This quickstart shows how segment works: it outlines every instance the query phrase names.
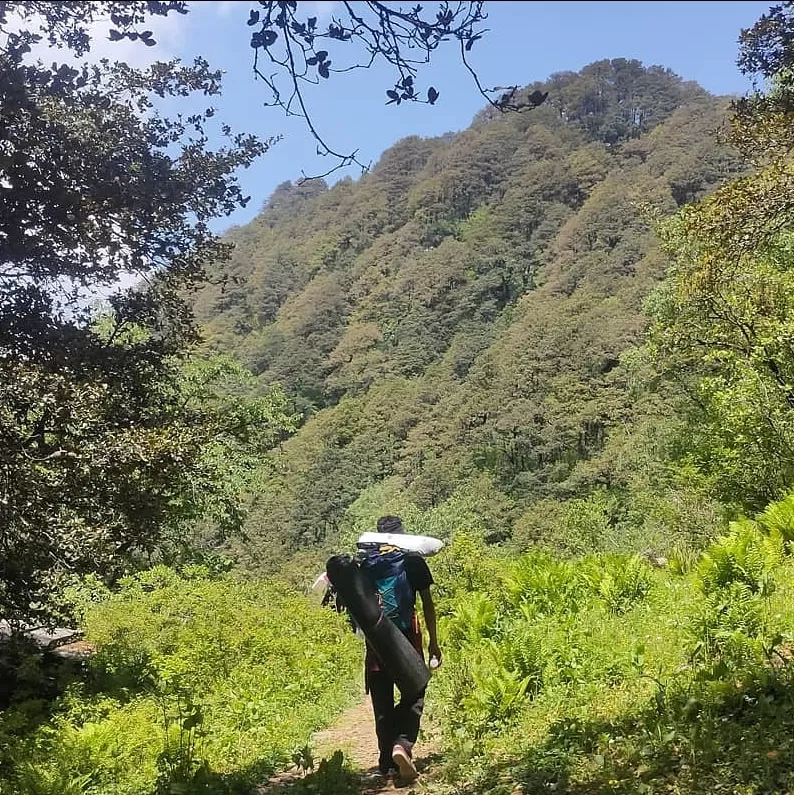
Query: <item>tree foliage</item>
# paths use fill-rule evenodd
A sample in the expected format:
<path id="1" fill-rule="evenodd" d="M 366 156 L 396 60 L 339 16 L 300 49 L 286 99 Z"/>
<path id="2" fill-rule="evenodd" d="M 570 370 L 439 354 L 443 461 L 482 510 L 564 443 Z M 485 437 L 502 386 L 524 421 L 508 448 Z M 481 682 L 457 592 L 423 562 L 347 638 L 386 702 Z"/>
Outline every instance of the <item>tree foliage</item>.
<path id="1" fill-rule="evenodd" d="M 30 51 L 43 39 L 80 57 L 90 49 L 90 24 L 108 14 L 116 37 L 152 43 L 151 33 L 139 29 L 149 16 L 184 11 L 181 3 L 3 3 L 0 12 L 0 298 L 0 537 L 2 544 L 0 612 L 9 617 L 44 611 L 47 593 L 62 576 L 96 569 L 109 575 L 122 566 L 125 553 L 154 551 L 160 540 L 216 502 L 219 515 L 231 520 L 222 454 L 248 435 L 259 444 L 272 444 L 287 419 L 275 395 L 247 411 L 203 400 L 213 379 L 222 382 L 232 371 L 186 375 L 184 360 L 197 336 L 186 291 L 206 277 L 206 265 L 228 256 L 229 246 L 210 231 L 209 221 L 246 202 L 233 174 L 267 150 L 268 143 L 220 126 L 228 144 L 213 150 L 208 144 L 208 127 L 214 123 L 212 107 L 171 118 L 160 112 L 162 98 L 195 98 L 208 105 L 220 90 L 220 75 L 201 59 L 188 66 L 172 60 L 138 71 L 121 62 L 41 64 Z M 104 291 L 108 296 L 100 317 L 88 299 Z M 118 281 L 136 282 L 122 290 Z"/>
<path id="2" fill-rule="evenodd" d="M 794 470 L 792 320 L 791 230 L 794 220 L 790 143 L 793 126 L 789 64 L 791 57 L 792 5 L 786 3 L 775 7 L 741 37 L 740 68 L 765 80 L 765 86 L 735 103 L 730 139 L 746 157 L 748 173 L 718 189 L 710 198 L 684 209 L 666 228 L 667 248 L 677 258 L 671 277 L 652 305 L 656 323 L 651 342 L 663 371 L 679 382 L 690 399 L 691 422 L 681 453 L 706 475 L 720 498 L 758 510 L 791 486 Z"/>
<path id="3" fill-rule="evenodd" d="M 229 233 L 238 246 L 227 266 L 229 289 L 210 285 L 198 295 L 196 309 L 214 349 L 232 351 L 257 373 L 263 386 L 279 382 L 309 421 L 283 448 L 282 469 L 255 497 L 248 528 L 252 542 L 238 552 L 247 560 L 275 560 L 305 545 L 330 544 L 354 521 L 348 511 L 359 495 L 391 483 L 422 508 L 443 506 L 448 498 L 484 478 L 493 484 L 486 499 L 503 524 L 488 531 L 492 540 L 509 538 L 514 529 L 521 544 L 558 538 L 565 518 L 543 501 L 587 497 L 592 490 L 613 489 L 621 506 L 605 518 L 615 539 L 627 528 L 627 482 L 650 493 L 668 488 L 660 465 L 640 483 L 633 464 L 645 436 L 630 433 L 651 412 L 664 412 L 663 402 L 640 401 L 622 352 L 644 341 L 643 299 L 664 275 L 665 262 L 654 233 L 652 212 L 670 214 L 689 196 L 700 196 L 739 168 L 737 155 L 708 136 L 724 120 L 724 102 L 663 70 L 616 58 L 521 89 L 549 94 L 545 103 L 530 114 L 481 114 L 467 131 L 435 139 L 408 138 L 396 144 L 360 181 L 343 180 L 331 188 L 315 182 L 280 186 L 253 222 Z M 527 518 L 536 505 L 541 524 Z"/>

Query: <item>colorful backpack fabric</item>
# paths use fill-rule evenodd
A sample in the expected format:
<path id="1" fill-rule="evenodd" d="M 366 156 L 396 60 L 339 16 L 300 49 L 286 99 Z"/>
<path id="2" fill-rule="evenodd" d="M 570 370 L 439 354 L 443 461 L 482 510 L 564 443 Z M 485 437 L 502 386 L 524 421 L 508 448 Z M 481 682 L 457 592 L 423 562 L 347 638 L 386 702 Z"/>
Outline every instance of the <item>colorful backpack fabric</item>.
<path id="1" fill-rule="evenodd" d="M 405 567 L 405 552 L 390 546 L 382 546 L 378 548 L 360 550 L 358 554 L 359 566 L 370 578 L 378 592 L 383 612 L 407 635 L 411 630 L 414 610 L 415 595 L 408 579 Z"/>

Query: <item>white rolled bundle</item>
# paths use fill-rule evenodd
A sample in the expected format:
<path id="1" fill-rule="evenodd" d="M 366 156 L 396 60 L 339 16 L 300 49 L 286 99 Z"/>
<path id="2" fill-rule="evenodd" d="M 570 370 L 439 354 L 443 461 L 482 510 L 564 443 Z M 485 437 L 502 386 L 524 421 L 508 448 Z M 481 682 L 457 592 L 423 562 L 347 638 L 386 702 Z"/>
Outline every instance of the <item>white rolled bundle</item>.
<path id="1" fill-rule="evenodd" d="M 425 557 L 429 557 L 438 553 L 444 546 L 444 542 L 431 536 L 370 532 L 365 532 L 359 538 L 357 543 L 359 547 L 387 545 L 411 552 L 415 552 Z"/>

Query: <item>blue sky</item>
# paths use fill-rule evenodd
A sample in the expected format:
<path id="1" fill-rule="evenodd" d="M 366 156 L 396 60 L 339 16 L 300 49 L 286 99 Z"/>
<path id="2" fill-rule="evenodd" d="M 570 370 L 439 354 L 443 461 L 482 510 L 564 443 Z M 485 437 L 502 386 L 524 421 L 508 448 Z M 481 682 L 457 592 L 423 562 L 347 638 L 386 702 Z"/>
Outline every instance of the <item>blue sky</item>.
<path id="1" fill-rule="evenodd" d="M 489 33 L 475 45 L 471 58 L 485 85 L 526 84 L 559 71 L 576 70 L 598 59 L 623 57 L 668 67 L 687 80 L 694 80 L 715 94 L 743 93 L 749 85 L 735 67 L 739 30 L 750 25 L 770 7 L 768 2 L 486 2 Z M 216 224 L 219 230 L 253 217 L 278 183 L 328 169 L 328 160 L 315 156 L 315 145 L 299 120 L 286 119 L 278 109 L 264 107 L 265 89 L 253 80 L 249 42 L 251 29 L 245 25 L 249 10 L 258 4 L 240 1 L 191 3 L 189 16 L 172 18 L 158 31 L 160 46 L 151 53 L 191 58 L 199 53 L 226 73 L 223 97 L 214 102 L 220 118 L 236 128 L 264 136 L 283 135 L 283 139 L 251 169 L 241 175 L 241 183 L 252 198 L 249 207 Z M 419 76 L 423 86 L 433 85 L 442 93 L 436 106 L 384 106 L 390 74 L 378 69 L 335 76 L 309 96 L 314 120 L 332 145 L 346 152 L 358 147 L 362 160 L 375 162 L 385 149 L 406 135 L 432 136 L 465 128 L 485 102 L 454 55 L 454 44 Z M 302 1 L 326 23 L 338 3 Z"/>

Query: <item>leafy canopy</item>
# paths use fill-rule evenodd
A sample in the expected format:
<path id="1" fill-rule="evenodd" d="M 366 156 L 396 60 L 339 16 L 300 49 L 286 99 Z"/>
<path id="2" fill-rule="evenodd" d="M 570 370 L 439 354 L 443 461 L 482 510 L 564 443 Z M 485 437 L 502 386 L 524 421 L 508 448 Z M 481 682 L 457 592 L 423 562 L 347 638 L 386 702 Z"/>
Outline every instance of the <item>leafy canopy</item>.
<path id="1" fill-rule="evenodd" d="M 227 257 L 230 247 L 210 231 L 209 221 L 247 203 L 233 175 L 267 150 L 270 143 L 219 125 L 225 144 L 215 149 L 209 145 L 210 125 L 217 125 L 210 102 L 220 92 L 221 75 L 200 58 L 188 66 L 172 60 L 138 70 L 124 63 L 46 64 L 34 59 L 33 48 L 43 41 L 81 57 L 91 49 L 91 23 L 109 16 L 116 37 L 153 44 L 152 33 L 139 28 L 149 17 L 184 11 L 183 3 L 6 3 L 0 6 L 0 322 L 0 612 L 9 618 L 47 612 L 47 597 L 64 576 L 91 570 L 112 576 L 134 551 L 152 554 L 164 538 L 214 505 L 228 519 L 235 494 L 226 477 L 229 465 L 218 450 L 232 454 L 238 441 L 269 446 L 289 422 L 275 393 L 265 396 L 247 415 L 229 410 L 219 395 L 213 404 L 202 394 L 231 375 L 228 367 L 186 376 L 184 361 L 197 337 L 186 291 L 207 277 L 207 265 Z M 160 110 L 164 100 L 186 103 L 187 112 L 170 118 Z M 103 291 L 110 294 L 101 318 L 87 299 Z M 123 279 L 136 285 L 121 290 Z"/>
<path id="2" fill-rule="evenodd" d="M 794 479 L 794 313 L 791 263 L 794 219 L 794 170 L 789 159 L 794 126 L 794 110 L 790 66 L 794 56 L 792 2 L 773 7 L 753 28 L 742 32 L 739 64 L 742 71 L 761 79 L 762 86 L 735 104 L 729 140 L 746 156 L 747 174 L 724 185 L 706 200 L 684 209 L 666 228 L 667 249 L 676 259 L 670 278 L 651 306 L 655 321 L 650 344 L 663 371 L 679 382 L 690 399 L 690 422 L 684 452 L 724 501 L 758 509 L 790 487 Z"/>

